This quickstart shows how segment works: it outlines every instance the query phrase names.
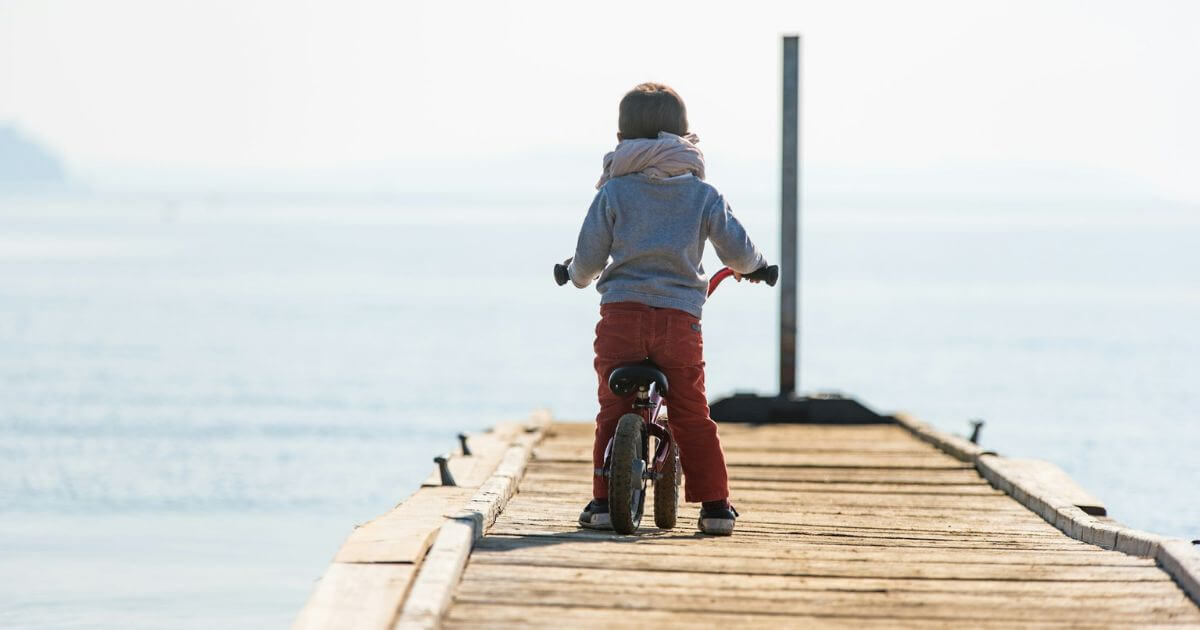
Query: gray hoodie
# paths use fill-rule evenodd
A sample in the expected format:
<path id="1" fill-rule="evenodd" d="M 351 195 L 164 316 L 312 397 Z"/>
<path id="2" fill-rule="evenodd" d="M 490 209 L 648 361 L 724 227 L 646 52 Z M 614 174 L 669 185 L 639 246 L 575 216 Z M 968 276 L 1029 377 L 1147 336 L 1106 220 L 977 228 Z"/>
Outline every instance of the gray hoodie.
<path id="1" fill-rule="evenodd" d="M 597 285 L 602 304 L 618 302 L 639 302 L 650 306 L 679 309 L 700 317 L 706 297 L 707 281 L 701 262 L 706 240 L 711 241 L 720 261 L 738 273 L 750 273 L 764 266 L 764 260 L 723 198 L 713 186 L 691 175 L 659 179 L 636 173 L 608 180 L 597 192 L 581 228 L 574 257 L 568 268 L 573 283 L 580 288 L 586 287 L 599 274 Z"/>

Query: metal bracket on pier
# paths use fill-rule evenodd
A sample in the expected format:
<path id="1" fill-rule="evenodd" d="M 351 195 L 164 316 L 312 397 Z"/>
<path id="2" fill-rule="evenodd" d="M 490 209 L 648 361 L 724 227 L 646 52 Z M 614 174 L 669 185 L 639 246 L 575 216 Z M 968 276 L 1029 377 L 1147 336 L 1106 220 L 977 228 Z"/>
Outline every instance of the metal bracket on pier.
<path id="1" fill-rule="evenodd" d="M 981 430 L 985 423 L 982 419 L 972 419 L 970 422 L 970 426 L 972 427 L 972 431 L 968 439 L 973 444 L 978 444 Z"/>
<path id="2" fill-rule="evenodd" d="M 468 445 L 468 438 L 467 434 L 463 433 L 459 433 L 457 437 L 460 443 L 462 455 L 465 456 L 471 456 L 472 453 Z"/>
<path id="3" fill-rule="evenodd" d="M 442 486 L 458 486 L 450 472 L 448 465 L 449 455 L 444 454 L 435 457 L 434 461 L 439 467 L 440 478 Z"/>

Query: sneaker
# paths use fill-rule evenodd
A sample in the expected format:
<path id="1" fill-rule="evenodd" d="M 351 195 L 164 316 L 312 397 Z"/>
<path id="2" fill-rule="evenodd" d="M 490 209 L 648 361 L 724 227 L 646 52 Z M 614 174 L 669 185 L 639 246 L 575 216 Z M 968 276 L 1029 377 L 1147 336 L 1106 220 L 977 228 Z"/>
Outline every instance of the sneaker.
<path id="1" fill-rule="evenodd" d="M 579 522 L 582 527 L 593 529 L 606 530 L 612 529 L 608 503 L 606 499 L 602 500 L 593 499 L 589 502 L 580 515 Z"/>
<path id="2" fill-rule="evenodd" d="M 698 527 L 701 532 L 710 535 L 727 536 L 732 534 L 738 513 L 730 504 L 726 503 L 720 507 L 702 507 L 699 518 Z"/>

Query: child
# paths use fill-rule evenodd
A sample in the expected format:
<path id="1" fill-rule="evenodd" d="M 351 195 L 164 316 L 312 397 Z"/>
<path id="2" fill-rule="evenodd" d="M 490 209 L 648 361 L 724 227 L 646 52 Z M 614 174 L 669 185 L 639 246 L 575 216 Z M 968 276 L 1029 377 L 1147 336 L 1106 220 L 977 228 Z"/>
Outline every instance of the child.
<path id="1" fill-rule="evenodd" d="M 685 501 L 702 503 L 698 528 L 706 534 L 731 535 L 737 514 L 728 500 L 728 476 L 716 425 L 710 418 L 705 391 L 700 318 L 708 284 L 700 263 L 706 239 L 712 243 L 719 259 L 740 277 L 767 264 L 719 193 L 704 180 L 704 162 L 695 135 L 689 133 L 684 103 L 676 92 L 663 84 L 641 83 L 620 101 L 617 148 L 605 156 L 597 193 L 585 219 L 568 270 L 573 284 L 582 289 L 598 276 L 597 289 L 601 296 L 601 319 L 596 328 L 594 365 L 599 381 L 599 406 L 593 454 L 594 467 L 599 470 L 619 417 L 630 410 L 631 400 L 616 396 L 606 385 L 613 368 L 649 358 L 664 372 L 670 385 L 667 398 L 671 430 L 678 444 L 685 481 Z M 606 479 L 599 475 L 593 477 L 593 498 L 578 519 L 585 528 L 610 529 Z"/>

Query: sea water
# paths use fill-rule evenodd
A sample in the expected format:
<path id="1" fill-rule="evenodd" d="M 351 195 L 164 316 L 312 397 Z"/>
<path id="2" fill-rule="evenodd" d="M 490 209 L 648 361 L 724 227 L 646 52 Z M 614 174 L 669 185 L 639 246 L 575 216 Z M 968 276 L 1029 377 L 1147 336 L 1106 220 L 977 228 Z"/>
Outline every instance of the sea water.
<path id="1" fill-rule="evenodd" d="M 105 199 L 0 197 L 0 627 L 282 627 L 290 622 L 351 527 L 385 511 L 413 491 L 431 470 L 430 456 L 454 448 L 454 436 L 547 407 L 560 419 L 590 420 L 596 383 L 589 364 L 597 295 L 552 284 L 550 267 L 572 252 L 581 211 L 509 205 L 467 207 L 406 203 Z M 1200 538 L 1196 481 L 1200 465 L 1200 219 L 1194 211 L 892 210 L 885 208 L 814 208 L 804 216 L 800 381 L 803 391 L 841 391 L 882 412 L 906 411 L 947 431 L 966 432 L 970 418 L 983 418 L 982 445 L 1006 455 L 1050 459 L 1106 502 L 1111 514 L 1127 525 L 1169 535 Z M 776 388 L 776 289 L 728 282 L 710 301 L 704 315 L 709 395 Z M 769 257 L 777 258 L 777 230 L 771 210 L 750 210 L 742 216 Z"/>

